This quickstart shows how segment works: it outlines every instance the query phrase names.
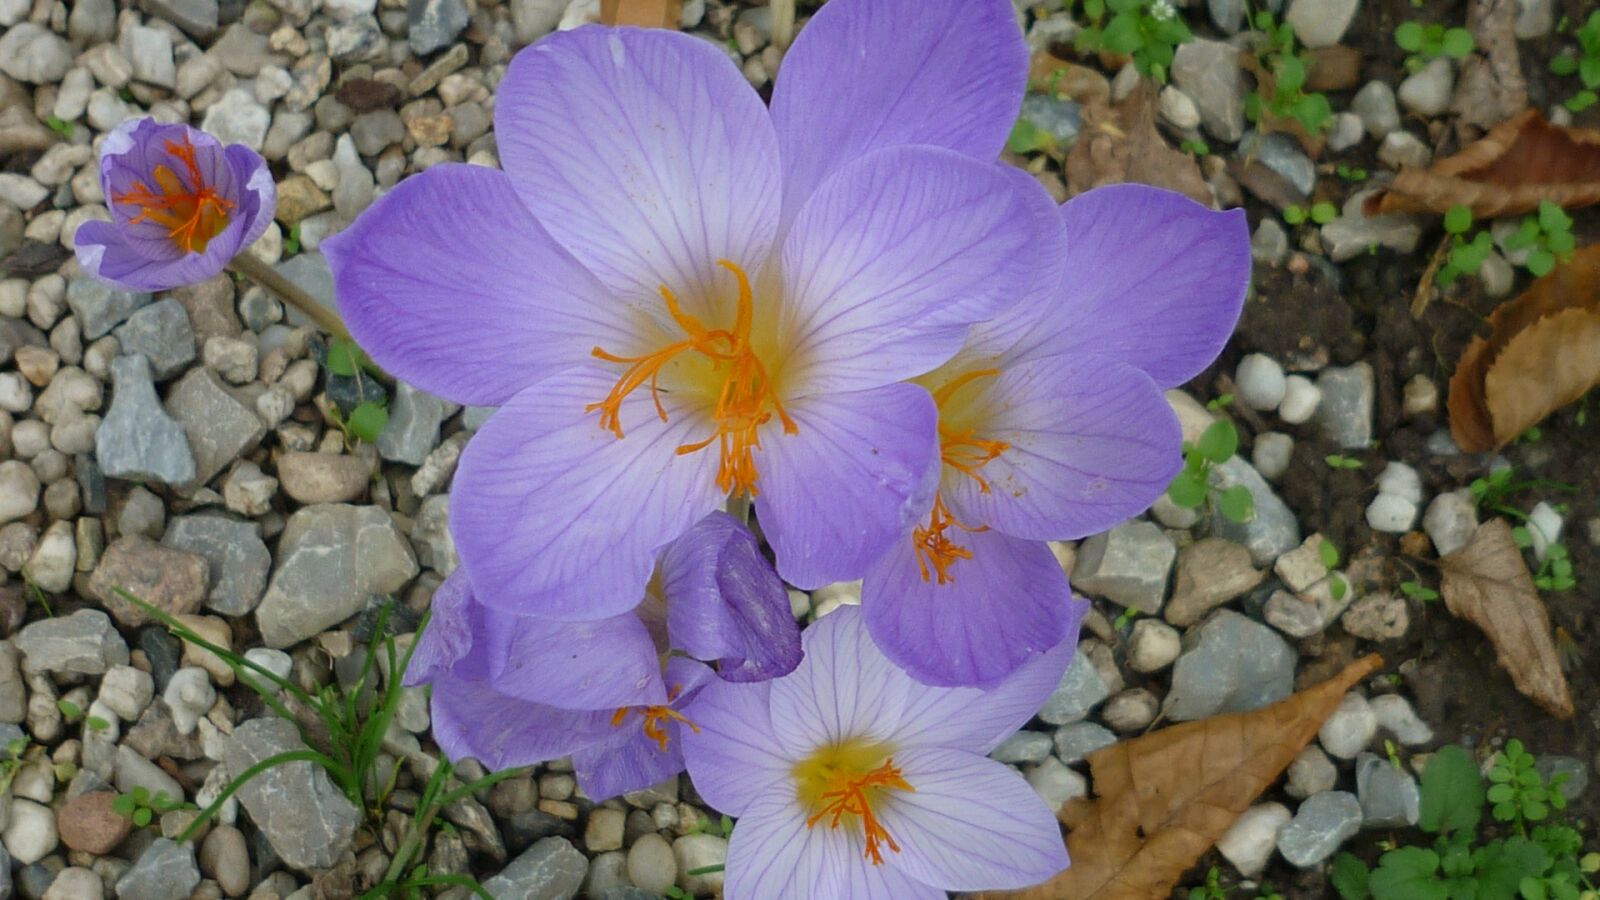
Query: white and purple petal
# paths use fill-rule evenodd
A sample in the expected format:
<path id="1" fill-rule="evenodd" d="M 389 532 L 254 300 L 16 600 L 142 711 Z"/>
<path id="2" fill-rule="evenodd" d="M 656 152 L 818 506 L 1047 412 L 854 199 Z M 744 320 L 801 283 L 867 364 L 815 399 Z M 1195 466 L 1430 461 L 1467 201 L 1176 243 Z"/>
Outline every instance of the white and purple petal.
<path id="1" fill-rule="evenodd" d="M 720 49 L 699 38 L 670 31 L 584 27 L 551 35 L 522 51 L 513 60 L 498 88 L 494 129 L 503 166 L 524 203 L 545 228 L 609 288 L 625 296 L 652 298 L 663 284 L 674 292 L 687 311 L 706 318 L 716 297 L 725 297 L 730 320 L 732 296 L 716 261 L 728 259 L 754 277 L 770 251 L 778 223 L 780 174 L 777 142 L 767 111 L 737 68 Z"/>
<path id="2" fill-rule="evenodd" d="M 518 200 L 505 173 L 483 167 L 446 164 L 405 179 L 342 232 L 325 240 L 323 249 L 333 273 L 341 313 L 353 336 L 384 370 L 427 391 L 467 405 L 501 405 L 525 387 L 563 368 L 589 361 L 596 345 L 624 355 L 639 350 L 627 307 L 556 242 Z"/>
<path id="3" fill-rule="evenodd" d="M 803 634 L 805 657 L 793 673 L 771 683 L 770 712 L 776 739 L 786 755 L 799 760 L 817 749 L 847 740 L 877 741 L 895 733 L 909 690 L 908 680 L 879 649 L 861 624 L 859 608 L 842 607 L 811 625 Z"/>
<path id="4" fill-rule="evenodd" d="M 1083 611 L 1053 555 L 1045 543 L 1014 538 L 994 530 L 968 532 L 952 527 L 948 536 L 971 553 L 971 558 L 954 560 L 947 570 L 950 580 L 941 585 L 932 565 L 925 568 L 909 537 L 898 541 L 867 574 L 862 586 L 862 613 L 874 640 L 888 658 L 919 681 L 940 686 L 994 686 L 1028 662 L 1052 650 L 1075 632 Z"/>
<path id="5" fill-rule="evenodd" d="M 791 757 L 786 749 L 779 745 L 770 709 L 772 682 L 732 683 L 718 680 L 707 685 L 684 713 L 698 726 L 698 730 L 683 735 L 686 764 L 697 791 L 711 806 L 731 816 L 744 817 L 748 805 L 767 788 L 780 782 L 790 785 L 790 772 L 798 756 Z"/>

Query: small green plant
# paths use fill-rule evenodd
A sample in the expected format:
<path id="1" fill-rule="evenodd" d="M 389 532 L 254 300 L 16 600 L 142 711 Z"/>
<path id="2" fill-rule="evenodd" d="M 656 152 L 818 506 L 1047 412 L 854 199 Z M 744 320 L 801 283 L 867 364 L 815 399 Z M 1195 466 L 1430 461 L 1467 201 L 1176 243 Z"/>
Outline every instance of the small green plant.
<path id="1" fill-rule="evenodd" d="M 1340 854 L 1332 863 L 1331 882 L 1343 900 L 1453 900 L 1458 897 L 1482 900 L 1578 900 L 1594 889 L 1587 876 L 1600 867 L 1600 859 L 1580 858 L 1582 839 L 1578 831 L 1564 824 L 1547 824 L 1528 829 L 1528 823 L 1545 819 L 1564 805 L 1558 782 L 1543 782 L 1519 741 L 1512 740 L 1491 764 L 1488 787 L 1468 751 L 1450 744 L 1436 753 L 1421 775 L 1419 829 L 1436 836 L 1432 846 L 1389 846 L 1373 870 L 1349 853 Z M 1487 805 L 1495 822 L 1512 827 L 1510 836 L 1478 840 L 1477 831 Z"/>
<path id="2" fill-rule="evenodd" d="M 1359 167 L 1354 167 L 1343 164 L 1339 164 L 1336 168 L 1336 173 L 1341 179 L 1351 182 L 1360 182 L 1364 181 L 1370 176 L 1366 169 Z"/>
<path id="3" fill-rule="evenodd" d="M 46 117 L 44 124 L 63 138 L 68 141 L 72 140 L 75 130 L 75 125 L 71 122 L 62 119 L 54 115 L 50 115 Z"/>
<path id="4" fill-rule="evenodd" d="M 1576 75 L 1584 87 L 1567 100 L 1564 105 L 1572 112 L 1581 112 L 1600 101 L 1600 55 L 1600 10 L 1591 13 L 1583 25 L 1573 32 L 1578 41 L 1577 53 L 1563 53 L 1552 58 L 1549 64 L 1550 70 L 1557 75 Z"/>
<path id="5" fill-rule="evenodd" d="M 343 431 L 347 439 L 374 443 L 387 425 L 388 413 L 385 401 L 369 400 L 356 405 L 347 416 L 341 416 L 337 407 L 329 403 L 328 414 L 333 423 Z M 358 379 L 377 376 L 381 372 L 360 347 L 350 340 L 334 338 L 329 341 L 326 359 L 326 368 L 331 375 Z"/>
<path id="6" fill-rule="evenodd" d="M 144 827 L 150 824 L 157 813 L 164 813 L 193 806 L 170 797 L 163 791 L 158 791 L 152 796 L 145 786 L 134 786 L 129 793 L 119 795 L 113 802 L 112 807 L 115 812 L 128 819 L 137 827 Z"/>
<path id="7" fill-rule="evenodd" d="M 1571 231 L 1572 220 L 1557 203 L 1546 200 L 1540 202 L 1536 214 L 1525 216 L 1516 233 L 1507 238 L 1504 246 L 1507 251 L 1529 250 L 1523 265 L 1534 276 L 1541 277 L 1549 273 L 1558 261 L 1565 261 L 1571 258 L 1575 245 L 1575 239 Z"/>
<path id="8" fill-rule="evenodd" d="M 1405 61 L 1405 68 L 1411 72 L 1417 72 L 1433 60 L 1442 56 L 1459 60 L 1470 54 L 1475 47 L 1475 42 L 1470 32 L 1464 28 L 1431 24 L 1425 25 L 1412 20 L 1398 26 L 1394 33 L 1395 43 L 1409 54 Z"/>
<path id="9" fill-rule="evenodd" d="M 1286 22 L 1280 22 L 1268 11 L 1260 11 L 1253 17 L 1253 23 L 1264 39 L 1256 54 L 1262 69 L 1271 74 L 1271 79 L 1259 79 L 1256 92 L 1245 98 L 1245 112 L 1250 121 L 1259 123 L 1267 117 L 1293 120 L 1312 135 L 1320 134 L 1332 121 L 1332 108 L 1326 96 L 1320 93 L 1304 91 L 1310 67 L 1307 60 L 1299 54 L 1292 26 Z"/>
<path id="10" fill-rule="evenodd" d="M 1338 209 L 1333 203 L 1326 201 L 1318 201 L 1308 209 L 1297 205 L 1290 205 L 1283 210 L 1283 217 L 1286 223 L 1293 225 L 1299 225 L 1309 221 L 1319 225 L 1327 224 L 1333 221 L 1338 216 Z"/>
<path id="11" fill-rule="evenodd" d="M 1560 591 L 1570 590 L 1576 583 L 1568 550 L 1562 543 L 1547 540 L 1539 567 L 1533 576 L 1535 586 L 1543 590 Z M 1530 519 L 1527 524 L 1517 526 L 1512 529 L 1513 540 L 1520 549 L 1531 549 L 1536 545 L 1530 528 L 1537 527 Z"/>
<path id="12" fill-rule="evenodd" d="M 1220 881 L 1220 873 L 1218 867 L 1212 866 L 1208 871 L 1203 885 L 1191 888 L 1188 894 L 1188 900 L 1226 900 L 1230 890 L 1221 886 Z"/>
<path id="13" fill-rule="evenodd" d="M 1338 548 L 1330 541 L 1324 538 L 1318 545 L 1319 560 L 1329 572 L 1329 589 L 1331 597 L 1337 601 L 1343 600 L 1348 593 L 1350 588 L 1349 582 L 1342 573 L 1335 571 L 1340 561 L 1340 554 Z"/>
<path id="14" fill-rule="evenodd" d="M 1577 489 L 1570 484 L 1542 479 L 1516 481 L 1514 469 L 1508 466 L 1476 479 L 1469 484 L 1469 491 L 1479 507 L 1499 514 L 1520 523 L 1512 528 L 1512 538 L 1520 549 L 1531 549 L 1536 545 L 1531 529 L 1538 527 L 1528 514 L 1509 504 L 1511 495 L 1530 489 L 1542 489 L 1573 493 Z M 1576 587 L 1575 572 L 1567 548 L 1549 535 L 1541 533 L 1545 545 L 1543 555 L 1533 576 L 1534 585 L 1542 590 L 1565 591 Z"/>
<path id="15" fill-rule="evenodd" d="M 1324 459 L 1326 465 L 1335 470 L 1354 470 L 1361 469 L 1364 463 L 1359 459 L 1339 454 L 1328 454 Z"/>
<path id="16" fill-rule="evenodd" d="M 1192 34 L 1171 0 L 1083 0 L 1083 14 L 1088 23 L 1074 41 L 1079 52 L 1106 52 L 1129 55 L 1140 73 L 1158 82 L 1165 83 L 1177 46 L 1192 40 Z"/>
<path id="17" fill-rule="evenodd" d="M 1026 118 L 1019 118 L 1014 124 L 1006 142 L 1006 150 L 1011 153 L 1024 156 L 1051 149 L 1056 145 L 1052 135 Z"/>
<path id="18" fill-rule="evenodd" d="M 1400 583 L 1400 589 L 1405 596 L 1423 602 L 1430 602 L 1438 600 L 1440 596 L 1436 590 L 1425 586 L 1415 580 L 1407 580 Z"/>
<path id="19" fill-rule="evenodd" d="M 301 249 L 301 223 L 297 221 L 290 229 L 283 243 L 283 254 L 286 258 L 291 257 L 299 253 Z"/>
<path id="20" fill-rule="evenodd" d="M 1139 616 L 1139 611 L 1132 607 L 1126 607 L 1113 621 L 1112 625 L 1114 630 L 1120 633 L 1130 625 Z"/>
<path id="21" fill-rule="evenodd" d="M 1214 497 L 1209 478 L 1212 468 L 1232 458 L 1237 451 L 1239 439 L 1235 426 L 1225 419 L 1215 422 L 1206 429 L 1196 443 L 1183 442 L 1183 468 L 1169 486 L 1167 493 L 1170 501 L 1181 508 L 1196 509 Z M 1214 501 L 1217 509 L 1225 518 L 1235 522 L 1249 521 L 1254 515 L 1253 495 L 1242 485 L 1236 485 L 1215 493 Z"/>
<path id="22" fill-rule="evenodd" d="M 1469 238 L 1467 233 L 1471 230 L 1473 219 L 1470 209 L 1464 205 L 1457 205 L 1450 208 L 1444 216 L 1444 228 L 1450 240 L 1450 248 L 1444 264 L 1436 271 L 1435 280 L 1439 286 L 1447 286 L 1463 275 L 1475 273 L 1487 258 L 1493 247 L 1493 240 L 1487 231 L 1481 231 Z"/>
<path id="23" fill-rule="evenodd" d="M 1211 152 L 1208 143 L 1203 140 L 1185 140 L 1180 143 L 1179 147 L 1180 151 L 1202 157 L 1207 155 Z"/>

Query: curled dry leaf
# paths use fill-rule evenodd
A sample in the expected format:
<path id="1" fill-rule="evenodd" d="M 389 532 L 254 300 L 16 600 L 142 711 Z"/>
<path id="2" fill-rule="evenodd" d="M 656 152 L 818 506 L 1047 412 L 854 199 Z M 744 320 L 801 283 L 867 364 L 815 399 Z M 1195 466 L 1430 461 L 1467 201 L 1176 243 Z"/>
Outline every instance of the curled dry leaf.
<path id="1" fill-rule="evenodd" d="M 1505 444 L 1561 407 L 1578 400 L 1600 381 L 1600 245 L 1585 247 L 1536 282 L 1522 295 L 1496 309 L 1489 319 L 1492 330 L 1488 338 L 1475 338 L 1463 352 L 1450 383 L 1448 402 L 1452 435 L 1460 447 L 1469 452 L 1482 452 Z"/>
<path id="2" fill-rule="evenodd" d="M 682 0 L 601 0 L 601 22 L 608 26 L 622 25 L 644 27 L 677 29 L 681 18 Z"/>
<path id="3" fill-rule="evenodd" d="M 1167 896 L 1182 875 L 1289 765 L 1352 686 L 1381 665 L 1381 659 L 1373 654 L 1350 664 L 1334 678 L 1259 710 L 1179 724 L 1088 754 L 1098 799 L 1077 802 L 1062 812 L 1072 866 L 1045 884 L 1017 892 L 982 894 L 989 900 L 1141 900 Z"/>
<path id="4" fill-rule="evenodd" d="M 1428 212 L 1443 214 L 1456 205 L 1468 206 L 1476 220 L 1535 211 L 1541 201 L 1549 200 L 1569 209 L 1600 203 L 1600 131 L 1552 125 L 1534 108 L 1499 124 L 1479 140 L 1425 170 L 1403 167 L 1388 188 L 1371 196 L 1363 206 L 1368 216 L 1392 212 Z"/>
<path id="5" fill-rule="evenodd" d="M 1516 688 L 1556 718 L 1569 719 L 1575 710 L 1553 641 L 1548 613 L 1536 590 L 1510 528 L 1504 519 L 1495 518 L 1478 526 L 1469 543 L 1441 559 L 1442 580 L 1441 593 L 1449 612 L 1480 627 L 1495 647 L 1499 664 L 1509 673 Z"/>
<path id="6" fill-rule="evenodd" d="M 1121 102 L 1112 108 L 1103 102 L 1090 102 L 1083 106 L 1083 127 L 1066 160 L 1065 170 L 1069 187 L 1074 194 L 1107 184 L 1137 182 L 1180 192 L 1207 206 L 1213 205 L 1212 193 L 1194 160 L 1169 146 L 1157 130 L 1155 123 L 1155 92 L 1146 79 Z"/>

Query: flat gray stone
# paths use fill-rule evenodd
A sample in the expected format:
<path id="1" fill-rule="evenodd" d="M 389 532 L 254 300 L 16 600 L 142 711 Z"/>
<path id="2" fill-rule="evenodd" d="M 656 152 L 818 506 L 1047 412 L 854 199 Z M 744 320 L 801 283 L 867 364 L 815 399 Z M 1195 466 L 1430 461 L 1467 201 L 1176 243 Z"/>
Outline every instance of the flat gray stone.
<path id="1" fill-rule="evenodd" d="M 362 610 L 371 596 L 396 592 L 418 573 L 418 565 L 406 538 L 383 509 L 339 504 L 321 504 L 300 509 L 287 521 L 277 549 L 277 566 L 256 614 L 263 640 L 269 647 L 282 648 L 313 636 Z"/>
<path id="2" fill-rule="evenodd" d="M 418 467 L 439 442 L 439 431 L 446 414 L 445 402 L 439 398 L 414 388 L 400 381 L 389 407 L 389 418 L 375 445 L 384 459 Z"/>
<path id="3" fill-rule="evenodd" d="M 183 427 L 163 410 L 154 388 L 148 361 L 143 355 L 126 355 L 112 360 L 113 393 L 111 406 L 95 433 L 96 457 L 103 473 L 108 477 L 180 485 L 193 481 L 196 474 L 195 460 Z"/>
<path id="4" fill-rule="evenodd" d="M 1301 534 L 1298 519 L 1255 468 L 1238 455 L 1213 468 L 1209 484 L 1219 492 L 1237 485 L 1243 485 L 1250 493 L 1254 502 L 1254 516 L 1246 522 L 1235 522 L 1222 515 L 1220 511 L 1213 508 L 1210 519 L 1211 534 L 1246 546 L 1255 565 L 1264 567 L 1270 565 L 1278 556 L 1291 550 L 1301 543 Z"/>
<path id="5" fill-rule="evenodd" d="M 152 294 L 121 291 L 86 276 L 77 278 L 69 282 L 66 295 L 68 305 L 76 316 L 85 341 L 92 341 L 104 336 L 124 321 L 136 310 L 151 302 Z"/>
<path id="6" fill-rule="evenodd" d="M 1317 412 L 1317 421 L 1329 438 L 1344 449 L 1366 449 L 1372 440 L 1375 387 L 1373 371 L 1370 365 L 1363 361 L 1348 367 L 1328 367 L 1319 374 L 1316 384 L 1324 396 Z"/>
<path id="7" fill-rule="evenodd" d="M 548 837 L 536 842 L 514 860 L 498 875 L 484 882 L 483 888 L 497 900 L 569 900 L 576 896 L 588 871 L 588 859 L 563 837 Z"/>
<path id="8" fill-rule="evenodd" d="M 1363 813 L 1363 825 L 1368 828 L 1402 828 L 1417 824 L 1420 810 L 1420 793 L 1416 780 L 1408 773 L 1395 767 L 1389 760 L 1371 753 L 1362 753 L 1357 759 L 1357 794 Z"/>
<path id="9" fill-rule="evenodd" d="M 211 585 L 205 603 L 208 608 L 229 615 L 243 615 L 253 610 L 263 595 L 272 562 L 270 552 L 260 537 L 257 524 L 212 514 L 199 514 L 174 518 L 168 525 L 161 542 L 167 546 L 199 555 L 207 561 Z"/>
<path id="10" fill-rule="evenodd" d="M 421 57 L 443 48 L 453 42 L 470 21 L 466 7 L 461 0 L 408 0 L 407 6 L 408 20 L 408 42 L 413 52 Z"/>
<path id="11" fill-rule="evenodd" d="M 1074 144 L 1082 125 L 1081 106 L 1075 101 L 1042 93 L 1030 93 L 1024 98 L 1019 116 L 1051 136 L 1058 150 L 1065 152 Z"/>
<path id="12" fill-rule="evenodd" d="M 124 354 L 143 354 L 150 362 L 156 381 L 163 381 L 183 371 L 196 358 L 195 337 L 185 308 L 175 300 L 169 297 L 137 310 L 114 332 Z"/>
<path id="13" fill-rule="evenodd" d="M 310 762 L 294 762 L 271 768 L 248 781 L 236 795 L 283 862 L 302 870 L 326 868 L 333 865 L 349 849 L 362 813 L 337 789 L 324 770 Z M 230 778 L 236 778 L 246 769 L 271 756 L 305 747 L 294 724 L 273 715 L 241 723 L 224 746 L 222 761 Z"/>
<path id="14" fill-rule="evenodd" d="M 1030 731 L 1019 731 L 1002 741 L 988 756 L 999 762 L 1011 764 L 1037 763 L 1049 756 L 1053 745 L 1051 735 Z"/>
<path id="15" fill-rule="evenodd" d="M 84 609 L 67 616 L 43 618 L 26 626 L 12 639 L 24 656 L 23 669 L 32 672 L 56 672 L 98 675 L 117 665 L 126 665 L 129 661 L 129 649 L 106 613 L 93 609 Z"/>
<path id="16" fill-rule="evenodd" d="M 194 37 L 203 38 L 216 31 L 219 25 L 220 12 L 218 0 L 145 0 L 146 7 L 151 13 L 164 19 Z"/>
<path id="17" fill-rule="evenodd" d="M 1363 819 L 1362 808 L 1357 796 L 1343 791 L 1329 791 L 1307 798 L 1300 806 L 1291 822 L 1280 831 L 1278 837 L 1278 850 L 1285 860 L 1300 868 L 1309 868 L 1327 859 L 1348 839 L 1360 830 Z"/>
<path id="18" fill-rule="evenodd" d="M 1070 763 L 1080 761 L 1089 754 L 1117 742 L 1115 734 L 1102 726 L 1092 722 L 1082 721 L 1061 726 L 1054 734 L 1055 753 L 1063 762 Z"/>
<path id="19" fill-rule="evenodd" d="M 338 312 L 334 300 L 334 288 L 332 274 L 324 256 L 319 252 L 305 252 L 278 263 L 275 267 L 278 273 L 283 276 L 331 311 Z M 306 326 L 314 324 L 293 306 L 285 306 L 285 321 L 292 326 Z"/>
<path id="20" fill-rule="evenodd" d="M 245 450 L 260 442 L 267 430 L 250 403 L 228 389 L 213 371 L 201 367 L 193 369 L 172 387 L 165 404 L 166 412 L 182 426 L 194 456 L 196 472 L 191 484 L 203 484 L 235 460 Z"/>
<path id="21" fill-rule="evenodd" d="M 1293 691 L 1296 653 L 1273 629 L 1225 608 L 1189 630 L 1184 639 L 1185 650 L 1173 666 L 1172 683 L 1162 711 L 1166 717 L 1175 721 L 1188 721 L 1219 714 L 1251 711 L 1286 697 Z"/>
<path id="22" fill-rule="evenodd" d="M 157 839 L 149 845 L 130 869 L 116 883 L 117 896 L 122 900 L 185 900 L 198 885 L 201 877 L 195 861 L 195 849 L 193 843 L 179 844 L 164 837 Z"/>
<path id="23" fill-rule="evenodd" d="M 1151 522 L 1131 520 L 1090 538 L 1080 547 L 1073 571 L 1073 586 L 1087 593 L 1153 615 L 1159 613 L 1165 596 L 1168 576 L 1178 552 L 1172 541 L 1160 527 Z"/>
<path id="24" fill-rule="evenodd" d="M 1227 43 L 1197 38 L 1179 46 L 1174 58 L 1171 72 L 1174 84 L 1192 99 L 1199 110 L 1205 130 L 1218 139 L 1231 143 L 1239 140 L 1246 128 L 1243 106 L 1244 86 L 1240 70 L 1238 49 Z"/>
<path id="25" fill-rule="evenodd" d="M 1092 708 L 1105 700 L 1110 694 L 1110 690 L 1093 664 L 1084 653 L 1076 653 L 1057 686 L 1046 700 L 1038 715 L 1045 722 L 1052 725 L 1062 725 L 1082 720 Z"/>

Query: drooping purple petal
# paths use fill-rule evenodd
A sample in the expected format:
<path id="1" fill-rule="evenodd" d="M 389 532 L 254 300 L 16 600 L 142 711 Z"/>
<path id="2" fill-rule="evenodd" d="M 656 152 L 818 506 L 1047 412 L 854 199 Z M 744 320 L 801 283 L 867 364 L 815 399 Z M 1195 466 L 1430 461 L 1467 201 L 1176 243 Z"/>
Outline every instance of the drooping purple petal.
<path id="1" fill-rule="evenodd" d="M 991 689 L 939 687 L 912 681 L 899 725 L 889 740 L 894 746 L 903 748 L 940 747 L 986 755 L 1032 718 L 1056 688 L 1075 651 L 1079 627 L 1075 624 L 1066 638 L 1054 648 L 1028 661 Z M 1077 622 L 1088 609 L 1087 601 L 1075 600 Z"/>
<path id="2" fill-rule="evenodd" d="M 777 742 L 770 711 L 771 682 L 733 683 L 717 680 L 707 685 L 685 712 L 700 729 L 683 735 L 686 762 L 697 791 L 710 805 L 727 814 L 743 818 L 749 803 L 771 785 L 788 782 L 794 761 Z"/>
<path id="3" fill-rule="evenodd" d="M 1032 659 L 1050 651 L 1075 630 L 1082 613 L 1055 558 L 1044 543 L 1014 538 L 994 530 L 969 532 L 953 527 L 946 535 L 972 554 L 970 559 L 955 559 L 946 571 L 951 580 L 941 585 L 931 564 L 925 581 L 922 563 L 909 538 L 898 541 L 868 573 L 862 586 L 862 611 L 874 641 L 888 658 L 918 680 L 941 686 L 993 686 Z"/>
<path id="4" fill-rule="evenodd" d="M 224 152 L 239 182 L 243 184 L 242 199 L 248 202 L 253 200 L 253 211 L 239 243 L 239 253 L 247 250 L 263 235 L 271 224 L 275 213 L 275 183 L 269 166 L 261 156 L 242 144 L 226 146 Z"/>
<path id="5" fill-rule="evenodd" d="M 446 577 L 433 594 L 428 623 L 418 638 L 404 677 L 404 684 L 409 687 L 432 681 L 446 674 L 470 653 L 473 643 L 473 601 L 470 585 L 463 570 L 458 569 Z"/>
<path id="6" fill-rule="evenodd" d="M 671 645 L 698 659 L 719 662 L 718 674 L 728 681 L 756 681 L 790 673 L 801 658 L 800 632 L 789 605 L 786 589 L 762 553 L 753 534 L 729 514 L 719 511 L 709 514 L 664 551 L 660 568 Z"/>
<path id="7" fill-rule="evenodd" d="M 896 384 L 865 391 L 805 398 L 787 407 L 799 430 L 793 435 L 774 433 L 755 455 L 761 473 L 756 508 L 765 536 L 775 552 L 778 572 L 787 582 L 807 591 L 833 582 L 860 579 L 872 562 L 903 534 L 931 500 L 934 485 L 930 476 L 936 456 L 936 409 L 925 390 L 910 384 Z"/>
<path id="8" fill-rule="evenodd" d="M 636 352 L 634 328 L 628 327 L 629 299 L 615 297 L 548 234 L 518 200 L 505 173 L 483 167 L 446 164 L 403 180 L 345 230 L 322 243 L 334 276 L 340 311 L 353 336 L 384 370 L 423 389 L 463 404 L 500 405 L 521 389 L 562 368 L 589 361 L 595 345 L 623 355 Z"/>
<path id="9" fill-rule="evenodd" d="M 491 681 L 470 681 L 451 673 L 432 682 L 431 714 L 434 738 L 450 760 L 475 757 L 492 771 L 564 757 L 613 736 L 612 710 L 581 712 L 562 710 L 513 698 L 497 691 Z"/>
<path id="10" fill-rule="evenodd" d="M 1027 54 L 1013 8 L 1007 0 L 834 0 L 813 15 L 784 58 L 772 95 L 772 116 L 784 160 L 786 223 L 830 172 L 873 150 L 900 145 L 931 145 L 958 151 L 983 160 L 993 160 L 1002 148 L 1017 115 L 1025 87 Z"/>
<path id="11" fill-rule="evenodd" d="M 848 739 L 880 739 L 895 732 L 909 688 L 908 681 L 875 645 L 861 622 L 858 608 L 842 607 L 811 625 L 803 634 L 805 657 L 792 674 L 772 682 L 770 709 L 776 739 L 791 758 L 801 759 L 816 749 Z"/>
<path id="12" fill-rule="evenodd" d="M 668 719 L 660 723 L 667 737 L 665 748 L 643 732 L 641 713 L 630 711 L 615 723 L 618 737 L 614 740 L 584 748 L 571 754 L 575 775 L 585 794 L 597 802 L 658 783 L 684 770 L 683 736 L 694 732 L 697 724 Z M 675 692 L 670 707 L 679 711 L 693 702 L 703 687 L 716 680 L 709 668 L 692 660 L 676 657 L 668 662 L 664 676 Z"/>
<path id="13" fill-rule="evenodd" d="M 1038 281 L 1040 267 L 1053 267 L 1039 248 L 1057 245 L 1062 233 L 1047 193 L 1036 181 L 1015 176 L 997 163 L 981 162 L 952 151 L 926 147 L 901 147 L 876 152 L 840 168 L 811 195 L 786 238 L 782 253 L 784 302 L 779 324 L 781 339 L 792 355 L 782 375 L 795 394 L 832 393 L 872 388 L 927 372 L 959 351 L 969 324 L 988 318 L 1025 295 Z"/>
<path id="14" fill-rule="evenodd" d="M 918 881 L 949 890 L 965 891 L 1021 888 L 1042 882 L 1066 868 L 1069 860 L 1057 821 L 1020 774 L 1005 765 L 971 753 L 939 748 L 924 748 L 896 754 L 893 760 L 914 791 L 886 791 L 876 816 L 901 847 L 898 853 L 884 853 L 885 864 Z"/>
<path id="15" fill-rule="evenodd" d="M 1042 317 L 1012 350 L 1010 356 L 1095 354 L 1109 356 L 1146 371 L 1162 389 L 1176 386 L 1195 376 L 1217 357 L 1239 316 L 1250 275 L 1249 236 L 1243 209 L 1214 212 L 1179 194 L 1143 185 L 1123 184 L 1093 189 L 1062 205 L 1067 272 L 1056 303 L 1041 307 Z"/>
<path id="16" fill-rule="evenodd" d="M 660 394 L 669 421 L 661 423 L 647 388 L 633 392 L 620 405 L 623 439 L 598 426 L 598 413 L 584 413 L 585 406 L 603 400 L 616 382 L 616 374 L 592 367 L 561 372 L 518 393 L 486 422 L 464 451 L 451 496 L 451 525 L 458 552 L 481 603 L 516 614 L 572 621 L 600 619 L 624 613 L 638 604 L 656 562 L 657 551 L 710 511 L 721 500 L 715 485 L 716 451 L 680 455 L 675 450 L 713 433 L 713 425 L 672 395 Z"/>
<path id="17" fill-rule="evenodd" d="M 791 784 L 773 787 L 750 802 L 731 836 L 727 854 L 724 896 L 728 900 L 785 900 L 798 897 L 817 898 L 892 898 L 896 900 L 943 900 L 946 892 L 916 881 L 890 865 L 872 865 L 864 856 L 864 841 L 859 824 L 854 821 L 835 830 L 823 822 L 808 826 L 806 811 L 796 802 Z"/>
<path id="18" fill-rule="evenodd" d="M 554 237 L 616 293 L 651 298 L 663 284 L 674 291 L 687 312 L 705 317 L 724 283 L 716 260 L 729 259 L 753 277 L 767 256 L 776 232 L 780 198 L 777 142 L 768 115 L 748 83 L 722 50 L 696 37 L 669 31 L 585 27 L 548 36 L 516 55 L 496 92 L 495 133 L 502 163 L 524 203 Z"/>
<path id="19" fill-rule="evenodd" d="M 591 710 L 666 703 L 667 694 L 655 645 L 643 622 L 631 612 L 593 621 L 565 622 L 511 615 L 490 609 L 491 630 L 484 651 L 490 660 L 491 677 L 503 693 L 557 708 L 573 710 Z"/>
<path id="20" fill-rule="evenodd" d="M 1031 540 L 1074 539 L 1097 533 L 1147 509 L 1165 490 L 1181 465 L 1181 436 L 1176 417 L 1157 386 L 1144 372 L 1104 356 L 1060 356 L 1033 358 L 1003 367 L 996 376 L 978 379 L 961 388 L 965 402 L 958 407 L 948 403 L 942 413 L 941 427 L 954 432 L 972 431 L 979 439 L 1004 441 L 1006 449 L 975 471 L 978 479 L 947 468 L 940 487 L 950 508 L 960 522 Z"/>

